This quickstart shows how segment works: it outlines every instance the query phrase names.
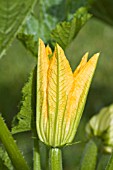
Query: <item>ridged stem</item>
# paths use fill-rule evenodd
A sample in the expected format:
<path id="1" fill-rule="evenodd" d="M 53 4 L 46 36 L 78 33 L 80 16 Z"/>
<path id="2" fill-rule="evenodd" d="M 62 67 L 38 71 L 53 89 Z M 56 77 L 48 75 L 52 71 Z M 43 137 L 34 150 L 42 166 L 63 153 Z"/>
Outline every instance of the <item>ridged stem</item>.
<path id="1" fill-rule="evenodd" d="M 50 165 L 50 170 L 62 170 L 62 154 L 61 149 L 57 148 L 50 148 L 50 152 L 49 155 L 50 163 L 49 161 Z"/>

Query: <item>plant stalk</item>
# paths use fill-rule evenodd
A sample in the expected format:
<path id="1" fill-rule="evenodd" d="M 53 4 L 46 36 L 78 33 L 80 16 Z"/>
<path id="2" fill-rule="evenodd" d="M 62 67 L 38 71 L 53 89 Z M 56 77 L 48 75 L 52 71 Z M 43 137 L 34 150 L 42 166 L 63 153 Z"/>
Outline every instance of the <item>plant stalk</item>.
<path id="1" fill-rule="evenodd" d="M 34 151 L 33 155 L 34 159 L 34 164 L 33 167 L 34 165 L 34 170 L 41 170 L 40 157 L 39 144 L 39 139 L 36 137 L 34 137 Z"/>
<path id="2" fill-rule="evenodd" d="M 12 136 L 5 123 L 1 115 L 0 116 L 0 139 L 4 146 L 10 158 L 13 165 L 16 170 L 29 170 L 29 168 L 21 153 Z"/>
<path id="3" fill-rule="evenodd" d="M 49 161 L 50 165 L 50 170 L 62 170 L 62 156 L 61 149 L 57 148 L 50 148 L 50 154 L 49 152 L 50 156 L 49 154 L 50 163 Z"/>
<path id="4" fill-rule="evenodd" d="M 36 66 L 33 72 L 32 85 L 32 90 L 31 103 L 33 104 L 31 104 L 33 112 L 31 119 L 32 120 L 31 122 L 31 126 L 33 137 L 34 142 L 33 153 L 33 170 L 41 170 L 40 156 L 39 141 L 36 128 L 36 82 L 37 72 L 37 68 Z"/>

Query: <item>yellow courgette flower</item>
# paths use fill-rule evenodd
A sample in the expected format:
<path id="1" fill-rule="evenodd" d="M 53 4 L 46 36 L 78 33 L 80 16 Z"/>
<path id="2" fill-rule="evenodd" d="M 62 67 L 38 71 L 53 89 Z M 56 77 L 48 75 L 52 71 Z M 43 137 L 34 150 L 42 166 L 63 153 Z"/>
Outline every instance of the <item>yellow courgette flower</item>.
<path id="1" fill-rule="evenodd" d="M 60 46 L 57 43 L 53 55 L 49 46 L 46 47 L 41 39 L 39 41 L 38 56 L 37 79 L 37 104 L 36 123 L 38 135 L 40 140 L 44 143 L 53 147 L 59 147 L 72 142 L 73 139 L 76 133 L 79 122 L 83 111 L 86 99 L 90 85 L 96 66 L 99 55 L 99 53 L 96 54 L 87 62 L 88 53 L 85 54 L 82 59 L 81 62 L 77 68 L 73 73 L 70 66 L 68 61 L 65 56 L 64 52 Z"/>

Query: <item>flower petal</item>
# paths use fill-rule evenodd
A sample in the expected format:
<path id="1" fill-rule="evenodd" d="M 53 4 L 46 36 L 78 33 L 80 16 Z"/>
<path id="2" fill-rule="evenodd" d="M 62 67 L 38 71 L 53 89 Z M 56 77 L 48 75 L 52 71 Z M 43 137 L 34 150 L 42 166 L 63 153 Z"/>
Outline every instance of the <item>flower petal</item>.
<path id="1" fill-rule="evenodd" d="M 66 113 L 64 122 L 66 123 L 66 127 L 62 127 L 64 128 L 63 131 L 65 131 L 65 138 L 63 135 L 64 139 L 64 142 L 68 143 L 72 141 L 74 137 L 80 120 L 84 107 L 88 92 L 91 82 L 96 66 L 99 55 L 99 53 L 96 53 L 87 63 L 84 67 L 75 78 L 74 83 L 68 98 L 67 107 L 67 111 Z"/>
<path id="2" fill-rule="evenodd" d="M 50 57 L 52 55 L 52 51 L 50 47 L 49 46 L 48 44 L 46 48 L 46 53 L 49 59 L 49 55 Z"/>
<path id="3" fill-rule="evenodd" d="M 74 72 L 74 77 L 76 77 L 81 70 L 81 68 L 82 70 L 85 65 L 86 65 L 88 57 L 88 51 L 83 57 L 80 63 Z"/>
<path id="4" fill-rule="evenodd" d="M 50 144 L 53 146 L 57 146 L 60 144 L 62 129 L 63 119 L 67 102 L 67 97 L 71 89 L 73 82 L 73 74 L 68 61 L 65 56 L 63 51 L 59 45 L 56 45 L 55 50 L 55 51 L 51 60 L 51 62 L 48 74 L 48 104 L 49 122 L 49 129 L 48 133 L 49 143 Z"/>
<path id="5" fill-rule="evenodd" d="M 47 92 L 46 94 L 47 88 L 47 74 L 49 66 L 49 61 L 46 51 L 45 46 L 42 40 L 40 38 L 39 40 L 38 57 L 37 75 L 37 113 L 36 117 L 37 127 L 38 134 L 41 140 L 43 141 L 47 140 L 46 139 L 44 131 L 46 130 L 47 116 L 48 118 L 47 111 Z"/>

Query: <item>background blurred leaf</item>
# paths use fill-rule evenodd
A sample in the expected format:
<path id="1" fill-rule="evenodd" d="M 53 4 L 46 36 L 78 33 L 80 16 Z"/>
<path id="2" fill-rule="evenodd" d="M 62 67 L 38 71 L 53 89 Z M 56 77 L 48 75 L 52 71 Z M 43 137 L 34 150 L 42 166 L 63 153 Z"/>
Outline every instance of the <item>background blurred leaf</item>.
<path id="1" fill-rule="evenodd" d="M 22 24 L 27 14 L 29 13 L 36 1 L 37 0 L 26 0 L 28 1 L 20 0 L 22 1 L 18 0 L 0 0 L 0 57 L 4 54 L 6 50 L 14 38 L 17 33 L 18 30 Z"/>
<path id="2" fill-rule="evenodd" d="M 66 1 L 66 5 L 65 9 L 71 14 L 73 14 L 78 8 L 83 7 L 87 7 L 92 14 L 99 19 L 113 26 L 113 1 L 111 0 L 77 0 L 75 1 L 69 0 Z"/>
<path id="3" fill-rule="evenodd" d="M 14 137 L 19 148 L 22 152 L 23 154 L 24 159 L 26 160 L 30 169 L 31 170 L 33 169 L 33 142 L 32 133 L 30 132 L 21 132 L 23 133 L 18 133 L 13 135 L 13 137 Z"/>
<path id="4" fill-rule="evenodd" d="M 39 0 L 39 2 L 36 7 L 35 15 L 33 14 L 29 15 L 27 19 L 25 24 L 24 24 L 22 28 L 18 34 L 18 38 L 24 45 L 33 55 L 37 56 L 37 50 L 38 38 L 40 37 L 46 44 L 49 40 L 50 42 L 50 34 L 51 30 L 55 27 L 59 20 L 61 20 L 64 18 L 65 12 L 63 14 L 61 10 L 64 4 L 63 5 L 62 0 L 43 0 Z"/>
<path id="5" fill-rule="evenodd" d="M 68 43 L 72 43 L 70 42 L 75 38 L 77 34 L 80 30 L 82 27 L 87 21 L 91 16 L 87 11 L 86 8 L 79 8 L 75 14 L 74 15 L 72 19 L 68 22 L 65 21 L 60 23 L 61 24 L 57 24 L 56 28 L 53 30 L 52 31 L 51 35 L 54 41 L 55 41 L 64 49 L 70 44 Z"/>
<path id="6" fill-rule="evenodd" d="M 87 6 L 89 1 L 84 1 L 84 3 L 81 1 L 76 4 L 77 3 L 71 3 L 74 1 L 66 0 L 68 1 L 56 0 L 52 1 L 52 0 L 45 1 L 40 0 L 37 6 L 38 10 L 38 14 L 36 10 L 34 15 L 33 13 L 27 18 L 26 22 L 18 34 L 18 38 L 31 53 L 35 56 L 37 56 L 37 48 L 38 38 L 40 37 L 46 43 L 51 42 L 51 31 L 52 31 L 52 38 L 65 48 L 75 37 L 81 28 L 90 17 L 90 16 L 85 8 L 80 8 L 82 9 L 78 10 L 76 14 L 74 14 L 77 9 L 81 6 Z M 60 22 L 64 21 L 65 19 L 65 22 L 58 24 Z M 69 19 L 71 18 L 70 22 L 68 22 L 68 18 Z M 59 38 L 57 37 L 61 35 L 63 35 Z M 74 9 L 70 9 L 73 7 L 74 5 Z M 53 31 L 51 30 L 55 29 L 54 31 Z M 71 34 L 68 33 L 72 32 L 71 33 Z M 63 41 L 63 43 L 60 42 Z"/>
<path id="7" fill-rule="evenodd" d="M 93 114 L 98 112 L 101 108 L 113 102 L 113 78 L 112 74 L 113 70 L 113 53 L 112 49 L 113 39 L 113 29 L 106 24 L 95 18 L 92 18 L 83 28 L 75 39 L 68 47 L 66 50 L 67 56 L 74 71 L 77 63 L 79 63 L 81 57 L 86 51 L 90 51 L 90 56 L 96 52 L 102 51 L 101 56 L 96 73 L 94 79 L 89 95 L 86 107 L 84 113 L 83 118 L 80 124 L 80 129 L 76 138 L 77 142 L 82 139 L 84 139 L 85 131 L 84 132 L 86 122 Z M 0 108 L 1 112 L 4 112 L 4 116 L 10 126 L 11 119 L 17 112 L 17 105 L 20 99 L 20 90 L 23 85 L 26 81 L 29 73 L 35 64 L 35 58 L 32 58 L 30 54 L 25 49 L 19 41 L 15 40 L 12 45 L 8 50 L 7 55 L 1 60 L 0 65 Z M 79 167 L 79 162 L 82 150 L 83 150 L 84 145 L 82 144 L 77 145 L 65 148 L 64 153 L 64 170 L 72 170 Z M 59 1 L 52 9 L 51 7 L 47 10 L 48 14 L 52 13 L 53 16 L 55 9 L 57 9 L 57 13 L 64 13 L 64 0 L 63 5 Z M 69 0 L 72 1 L 71 16 L 75 13 L 75 2 L 77 10 L 80 6 L 81 8 L 81 4 L 86 5 L 86 0 L 77 0 L 75 1 Z M 24 145 L 26 152 L 29 152 L 29 146 Z M 41 13 L 38 13 L 38 9 L 36 8 L 34 13 L 38 15 L 35 18 Z M 25 133 L 23 135 L 23 142 L 26 138 Z M 59 17 L 59 21 L 66 19 Z M 32 160 L 32 155 L 31 157 L 28 162 Z M 63 6 L 60 9 L 60 3 Z M 21 138 L 19 137 L 18 141 Z M 51 11 L 48 10 L 51 9 Z M 113 11 L 108 11 L 111 12 Z M 77 139 L 78 135 L 78 140 Z M 42 153 L 43 155 L 43 150 Z"/>
<path id="8" fill-rule="evenodd" d="M 12 128 L 12 133 L 14 134 L 20 132 L 28 131 L 31 130 L 31 121 L 33 113 L 32 102 L 32 90 L 33 74 L 33 70 L 32 73 L 31 73 L 28 81 L 25 85 L 22 90 L 22 96 L 23 94 L 22 98 L 20 111 L 16 116 L 13 121 Z"/>
<path id="9" fill-rule="evenodd" d="M 91 11 L 94 15 L 96 17 L 100 19 L 113 26 L 113 1 L 111 0 L 94 0 L 94 3 L 92 5 Z"/>
<path id="10" fill-rule="evenodd" d="M 84 150 L 83 157 L 82 158 L 80 170 L 95 170 L 97 158 L 97 147 L 95 143 L 91 140 L 92 141 L 89 141 L 86 145 L 85 149 Z"/>
<path id="11" fill-rule="evenodd" d="M 18 34 L 18 36 L 17 36 L 19 40 L 21 40 L 23 44 L 26 48 L 27 49 L 35 56 L 37 56 L 38 46 L 37 48 L 38 44 L 37 46 L 38 42 L 37 43 L 38 39 L 38 36 L 39 32 L 37 31 L 41 28 L 40 27 L 39 23 L 36 17 L 32 14 L 28 16 L 26 20 L 26 22 L 23 26 L 21 30 Z"/>

